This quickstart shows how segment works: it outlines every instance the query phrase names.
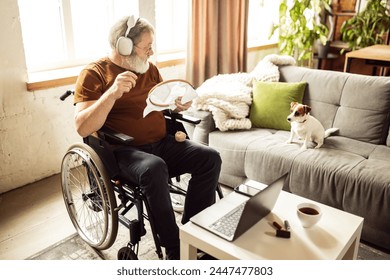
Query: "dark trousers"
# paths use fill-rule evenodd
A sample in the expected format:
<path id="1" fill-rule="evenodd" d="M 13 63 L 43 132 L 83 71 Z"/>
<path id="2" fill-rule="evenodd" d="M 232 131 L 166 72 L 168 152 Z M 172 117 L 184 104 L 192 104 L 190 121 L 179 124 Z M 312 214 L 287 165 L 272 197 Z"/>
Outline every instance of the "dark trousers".
<path id="1" fill-rule="evenodd" d="M 152 215 L 156 225 L 156 229 L 162 246 L 168 248 L 179 246 L 179 230 L 177 226 L 169 192 L 168 179 L 187 173 L 191 174 L 186 195 L 182 223 L 188 222 L 191 217 L 207 207 L 215 203 L 215 196 L 221 165 L 221 159 L 219 153 L 210 147 L 187 140 L 183 142 L 176 142 L 173 136 L 169 135 L 158 142 L 153 144 L 135 147 L 121 147 L 115 150 L 115 153 L 122 175 L 130 181 L 140 186 L 150 205 Z"/>

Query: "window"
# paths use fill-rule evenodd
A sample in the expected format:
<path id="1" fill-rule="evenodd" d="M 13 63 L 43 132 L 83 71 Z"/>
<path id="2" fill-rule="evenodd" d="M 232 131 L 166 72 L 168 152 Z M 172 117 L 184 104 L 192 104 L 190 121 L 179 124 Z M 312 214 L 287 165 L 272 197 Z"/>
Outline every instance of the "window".
<path id="1" fill-rule="evenodd" d="M 189 20 L 189 0 L 156 0 L 156 47 L 158 53 L 181 52 L 185 51 L 187 47 L 188 22 Z"/>
<path id="2" fill-rule="evenodd" d="M 139 0 L 18 0 L 27 67 L 29 72 L 34 72 L 83 65 L 108 53 L 110 49 L 108 43 L 108 35 L 109 29 L 115 21 L 123 17 L 132 14 L 138 17 L 140 13 Z M 156 48 L 159 53 L 165 53 L 181 51 L 185 51 L 187 40 L 188 14 L 188 0 L 142 0 L 144 6 L 146 17 L 157 17 L 148 19 L 152 22 L 156 19 Z M 155 13 L 150 11 L 149 6 L 155 6 Z"/>
<path id="3" fill-rule="evenodd" d="M 278 22 L 279 14 L 279 7 L 280 1 L 270 0 L 249 0 L 248 27 L 248 47 L 277 43 L 277 34 L 275 34 L 269 39 L 270 32 L 273 24 Z"/>
<path id="4" fill-rule="evenodd" d="M 92 59 L 106 54 L 108 49 L 107 33 L 114 21 L 128 14 L 128 11 L 133 11 L 138 14 L 138 0 L 70 0 L 19 0 L 19 7 L 23 38 L 24 43 L 27 67 L 30 72 L 59 68 L 84 64 Z M 92 6 L 93 12 L 90 12 Z"/>

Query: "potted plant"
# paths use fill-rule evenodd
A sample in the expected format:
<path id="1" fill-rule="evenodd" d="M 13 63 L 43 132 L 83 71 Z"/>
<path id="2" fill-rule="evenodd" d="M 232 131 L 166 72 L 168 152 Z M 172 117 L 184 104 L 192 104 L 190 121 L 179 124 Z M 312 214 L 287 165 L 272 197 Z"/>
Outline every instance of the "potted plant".
<path id="1" fill-rule="evenodd" d="M 368 0 L 364 10 L 344 22 L 340 30 L 342 37 L 342 41 L 347 42 L 350 49 L 353 50 L 377 44 L 383 44 L 384 42 L 385 33 L 390 31 L 390 21 L 389 12 L 386 7 L 386 0 Z M 345 52 L 344 48 L 341 52 Z"/>
<path id="2" fill-rule="evenodd" d="M 281 54 L 286 54 L 295 57 L 300 65 L 307 63 L 311 65 L 313 54 L 313 48 L 316 41 L 319 40 L 324 46 L 328 40 L 329 28 L 323 23 L 324 11 L 326 11 L 331 15 L 331 10 L 330 6 L 331 0 L 282 0 L 279 7 L 279 23 L 274 25 L 271 32 L 271 36 L 274 34 L 275 30 L 279 30 L 279 50 Z"/>

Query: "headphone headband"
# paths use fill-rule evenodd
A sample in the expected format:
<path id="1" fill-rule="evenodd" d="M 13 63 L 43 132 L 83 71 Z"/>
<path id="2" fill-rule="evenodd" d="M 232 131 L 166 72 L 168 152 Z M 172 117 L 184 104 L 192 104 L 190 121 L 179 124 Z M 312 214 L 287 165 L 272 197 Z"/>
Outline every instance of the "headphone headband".
<path id="1" fill-rule="evenodd" d="M 127 29 L 125 33 L 125 37 L 128 37 L 128 35 L 132 27 L 133 28 L 135 26 L 137 21 L 135 19 L 134 15 L 131 15 L 128 20 L 127 23 Z"/>

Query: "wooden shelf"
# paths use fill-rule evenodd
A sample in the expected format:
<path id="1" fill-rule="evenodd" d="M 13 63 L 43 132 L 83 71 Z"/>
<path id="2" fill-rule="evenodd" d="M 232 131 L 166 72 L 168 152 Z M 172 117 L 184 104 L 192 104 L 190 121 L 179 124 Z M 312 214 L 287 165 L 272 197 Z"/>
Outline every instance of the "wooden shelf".
<path id="1" fill-rule="evenodd" d="M 338 50 L 344 49 L 349 50 L 349 48 L 348 43 L 344 42 L 340 40 L 336 40 L 338 41 L 334 41 L 330 43 L 330 47 L 336 49 L 340 49 Z"/>
<path id="2" fill-rule="evenodd" d="M 342 11 L 340 12 L 334 12 L 333 15 L 336 16 L 348 16 L 352 17 L 356 15 L 356 13 L 352 11 Z"/>

